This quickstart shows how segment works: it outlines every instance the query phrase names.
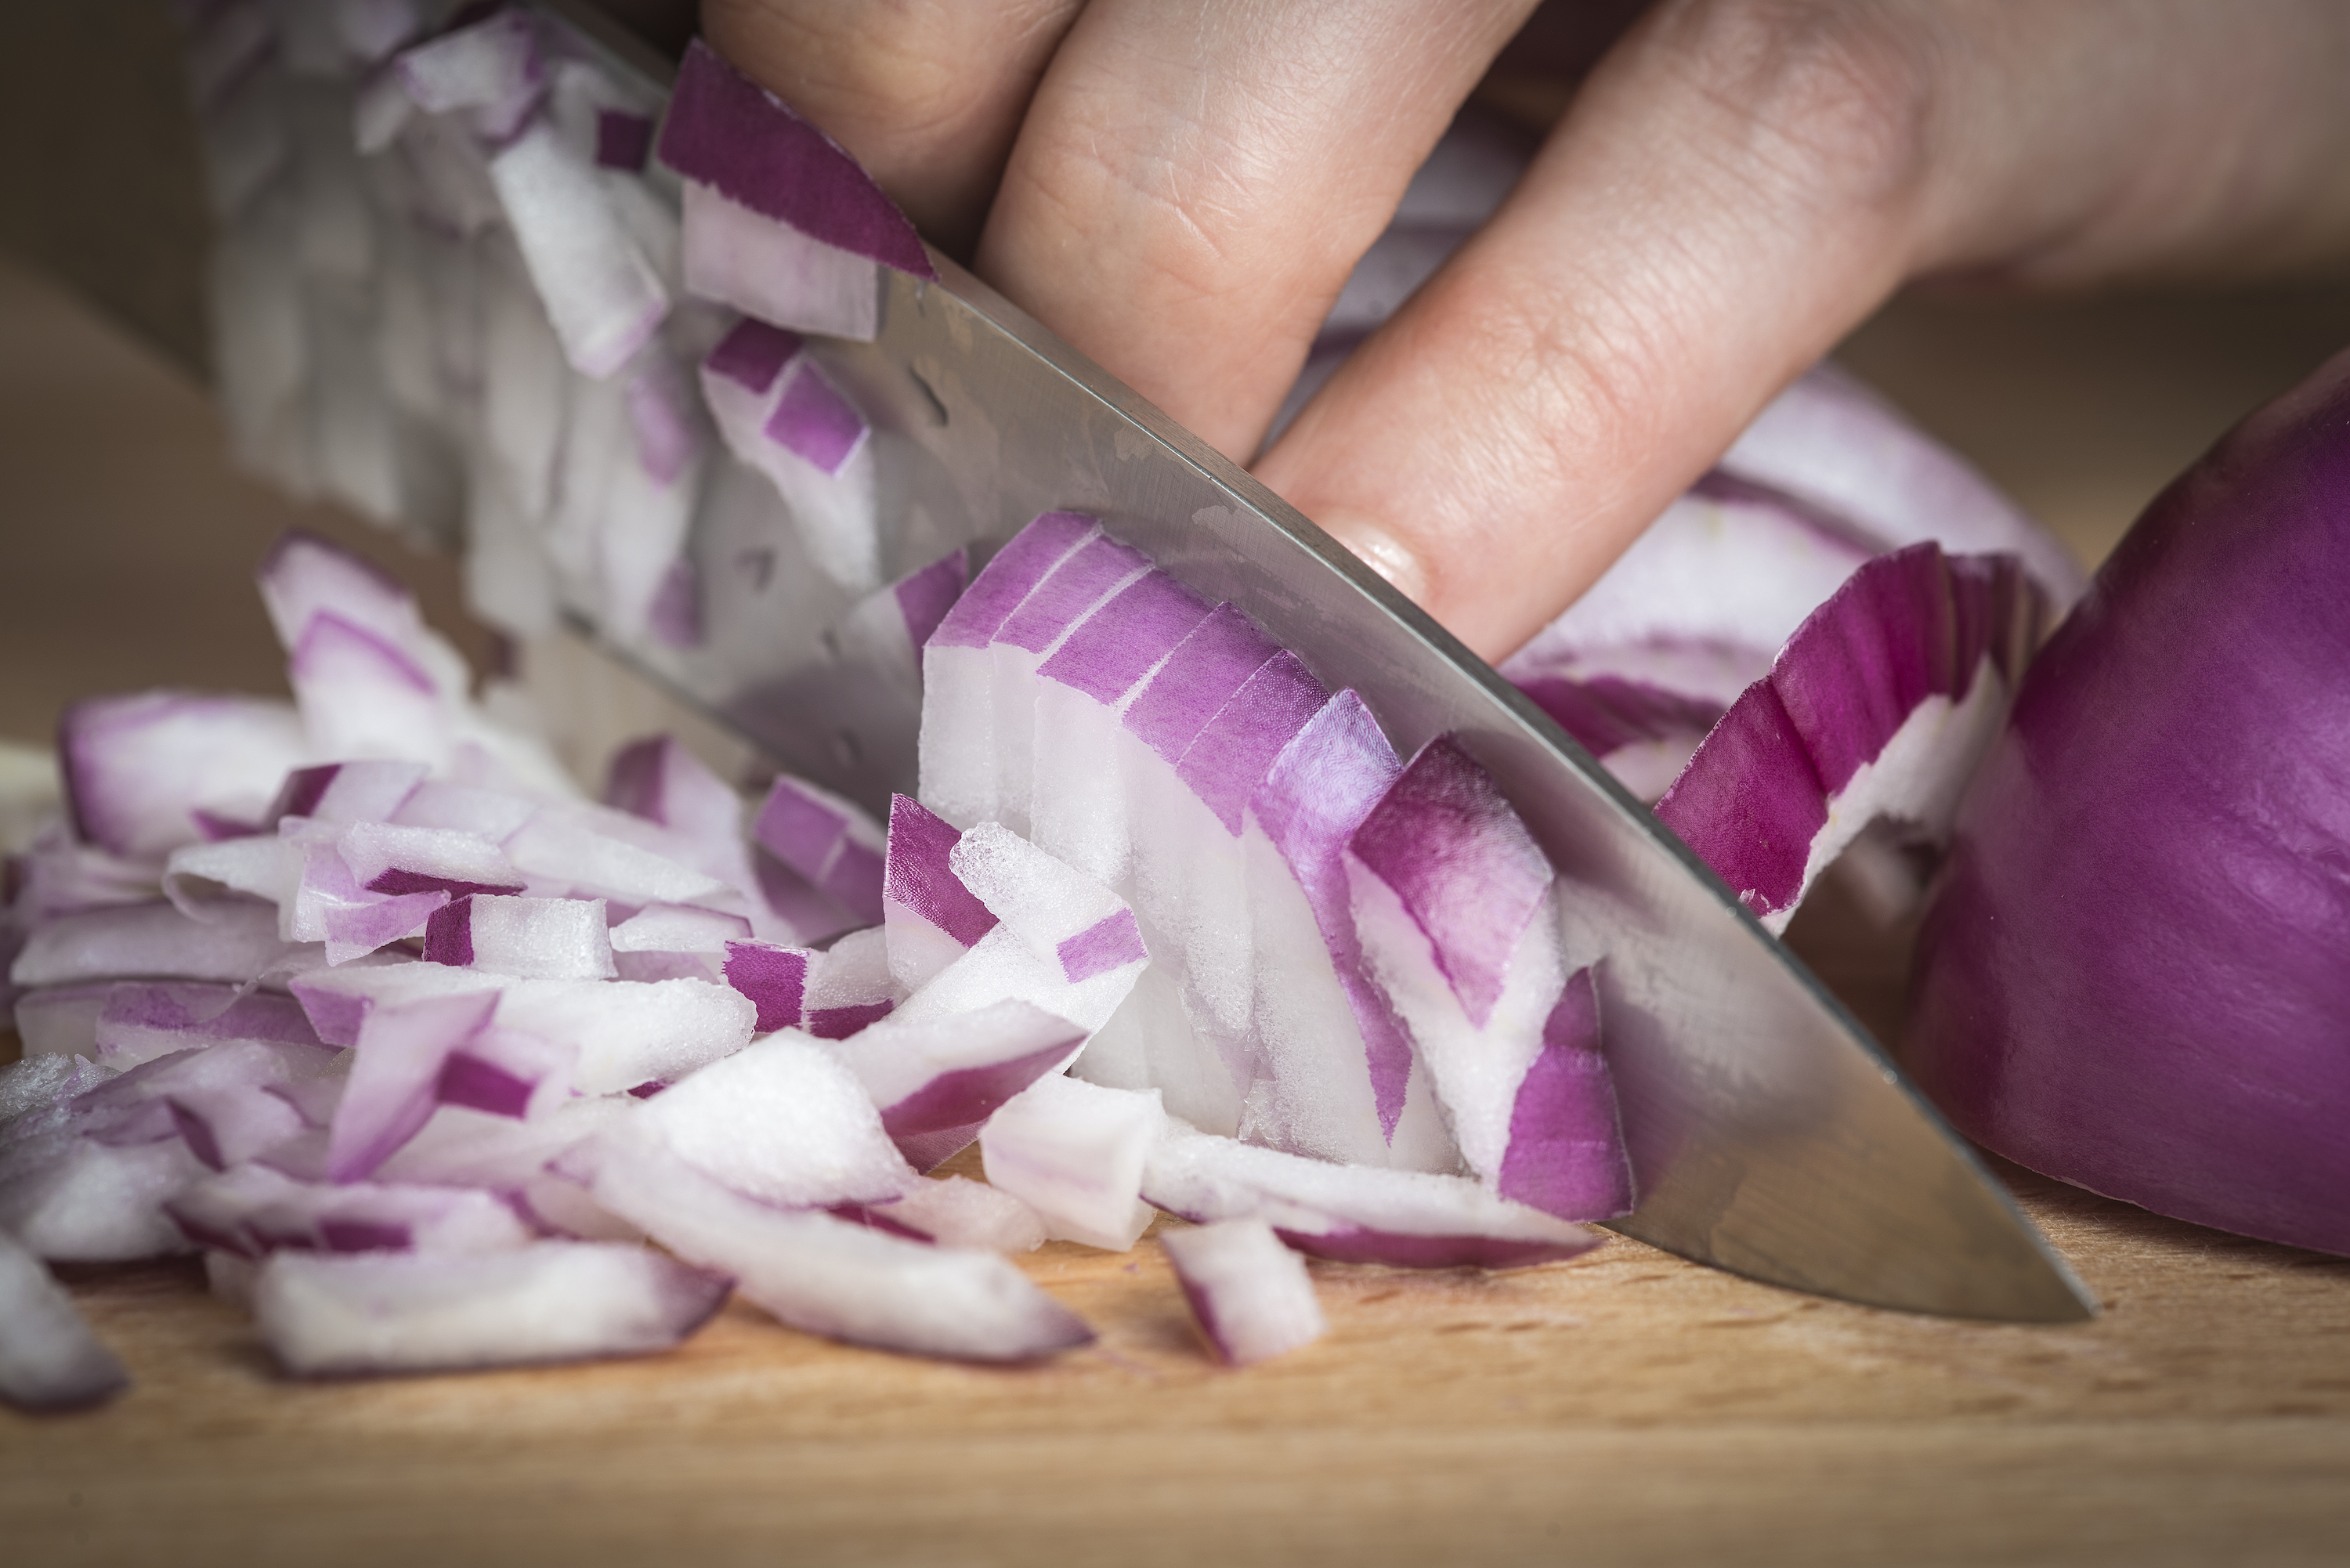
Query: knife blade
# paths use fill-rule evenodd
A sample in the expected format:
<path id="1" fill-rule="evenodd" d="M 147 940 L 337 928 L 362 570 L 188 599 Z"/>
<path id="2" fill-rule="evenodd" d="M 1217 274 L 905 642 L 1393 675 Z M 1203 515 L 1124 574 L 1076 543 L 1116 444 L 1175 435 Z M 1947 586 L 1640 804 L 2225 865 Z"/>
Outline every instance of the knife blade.
<path id="1" fill-rule="evenodd" d="M 2095 1301 L 2003 1189 L 1854 1019 L 1701 862 L 1533 703 L 1376 574 L 1264 486 L 942 254 L 936 284 L 883 269 L 880 334 L 870 344 L 823 339 L 813 350 L 872 423 L 887 513 L 896 518 L 891 569 L 908 571 L 956 544 L 997 545 L 1046 510 L 1085 511 L 1210 600 L 1231 600 L 1305 662 L 1327 687 L 1359 691 L 1402 754 L 1450 732 L 1493 774 L 1557 868 L 1569 919 L 1604 942 L 1602 1014 L 1641 1199 L 1617 1230 L 1670 1251 L 1780 1285 L 1880 1306 L 2024 1322 L 2073 1322 L 2094 1314 Z M 708 648 L 691 656 L 650 646 L 620 650 L 787 764 L 869 801 L 912 783 L 912 716 L 879 701 L 836 641 L 803 639 L 795 656 L 756 628 L 729 628 L 720 617 Z M 618 38 L 606 18 L 560 0 L 552 7 L 664 84 L 664 61 Z M 702 566 L 723 571 L 725 542 L 704 536 Z"/>
<path id="2" fill-rule="evenodd" d="M 1562 900 L 1584 946 L 1604 941 L 1602 1013 L 1641 1198 L 1615 1229 L 1670 1251 L 1782 1286 L 1892 1308 L 2023 1322 L 2067 1322 L 2094 1315 L 2096 1302 L 1981 1164 L 1848 1013 L 1692 854 L 1523 695 L 1299 513 L 959 266 L 933 251 L 937 284 L 884 271 L 879 336 L 870 344 L 816 339 L 811 350 L 872 425 L 885 527 L 885 576 L 910 570 L 961 545 L 984 552 L 1048 509 L 1087 511 L 1202 595 L 1232 602 L 1302 658 L 1327 687 L 1361 692 L 1401 753 L 1450 732 L 1493 774 L 1560 872 Z M 789 768 L 874 805 L 914 785 L 917 701 L 837 634 L 852 597 L 820 585 L 785 618 L 736 589 L 745 556 L 793 548 L 773 534 L 773 507 L 727 505 L 705 506 L 693 545 L 706 592 L 704 644 L 690 650 L 607 637 L 589 604 L 565 607 L 572 629 Z M 585 0 L 539 0 L 605 67 L 666 90 L 674 64 Z M 123 306 L 119 277 L 80 277 L 106 304 Z M 151 191 L 192 171 L 166 170 L 145 178 Z"/>

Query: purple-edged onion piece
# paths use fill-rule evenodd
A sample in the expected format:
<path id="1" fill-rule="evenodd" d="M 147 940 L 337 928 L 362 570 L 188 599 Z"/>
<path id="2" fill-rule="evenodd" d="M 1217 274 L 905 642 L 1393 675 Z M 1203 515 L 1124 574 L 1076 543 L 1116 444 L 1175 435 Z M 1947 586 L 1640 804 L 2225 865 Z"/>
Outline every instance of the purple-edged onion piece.
<path id="1" fill-rule="evenodd" d="M 1244 1366 L 1278 1356 L 1321 1337 L 1327 1326 L 1302 1256 L 1284 1246 L 1270 1224 L 1262 1219 L 1243 1219 L 1161 1232 L 1159 1241 L 1172 1264 L 1196 1323 L 1219 1357 L 1232 1366 Z"/>
<path id="2" fill-rule="evenodd" d="M 2340 599 L 2350 580 L 2350 357 L 2338 357 L 2296 390 L 2248 421 L 2159 497 L 2127 535 L 2034 662 L 1967 799 L 1921 937 L 1908 1052 L 1918 1081 L 1964 1133 L 2034 1170 L 2178 1218 L 2296 1245 L 2350 1254 L 2350 1057 L 2342 1038 L 2350 1010 L 2350 645 Z"/>
<path id="3" fill-rule="evenodd" d="M 1929 844 L 1946 839 L 1960 791 L 1991 737 L 2037 637 L 2042 602 L 2012 556 L 1949 556 L 1929 541 L 1869 561 L 1804 621 L 1777 657 L 1768 677 L 1747 689 L 1711 732 L 1656 807 L 1659 814 L 1774 932 L 1782 930 L 1812 882 L 1872 821 L 1890 817 Z"/>

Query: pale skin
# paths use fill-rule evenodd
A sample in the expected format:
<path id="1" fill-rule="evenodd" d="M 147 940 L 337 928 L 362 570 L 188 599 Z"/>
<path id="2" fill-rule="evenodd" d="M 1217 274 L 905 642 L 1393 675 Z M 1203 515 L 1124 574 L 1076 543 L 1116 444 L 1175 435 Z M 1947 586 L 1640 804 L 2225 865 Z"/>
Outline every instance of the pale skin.
<path id="1" fill-rule="evenodd" d="M 1352 265 L 1385 225 L 1411 173 L 1535 7 L 1532 0 L 702 0 L 711 42 L 856 153 L 933 241 L 1315 519 L 1488 659 L 1503 657 L 1579 594 L 1779 389 L 1906 284 L 2060 289 L 2140 278 L 2241 276 L 2338 266 L 2350 259 L 2350 0 L 1659 0 L 1603 50 L 1509 202 L 1339 371 L 1270 451 L 1262 439 Z M 1586 5 L 1588 33 L 1629 5 Z"/>

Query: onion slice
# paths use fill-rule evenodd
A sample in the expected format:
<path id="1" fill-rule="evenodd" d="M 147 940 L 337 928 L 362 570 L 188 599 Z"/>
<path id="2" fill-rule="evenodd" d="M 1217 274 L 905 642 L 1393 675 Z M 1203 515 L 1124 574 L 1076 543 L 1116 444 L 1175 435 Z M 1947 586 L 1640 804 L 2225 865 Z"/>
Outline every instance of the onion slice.
<path id="1" fill-rule="evenodd" d="M 1947 556 L 1930 541 L 1877 558 L 1861 568 L 1796 630 L 1765 678 L 1740 696 L 1656 807 L 1659 818 L 1690 844 L 1773 932 L 1782 930 L 1812 882 L 1873 820 L 1892 817 L 1928 843 L 1947 838 L 1960 791 L 1994 733 L 2037 636 L 2042 603 L 2011 556 Z"/>

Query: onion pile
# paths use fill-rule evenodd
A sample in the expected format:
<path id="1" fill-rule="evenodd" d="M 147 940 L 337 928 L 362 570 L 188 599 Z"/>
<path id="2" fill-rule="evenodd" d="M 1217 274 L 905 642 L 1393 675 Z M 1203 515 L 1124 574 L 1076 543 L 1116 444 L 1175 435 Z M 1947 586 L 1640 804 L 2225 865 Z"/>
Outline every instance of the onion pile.
<path id="1" fill-rule="evenodd" d="M 442 1369 L 644 1353 L 678 1344 L 735 1291 L 793 1326 L 882 1348 L 977 1359 L 1024 1360 L 1088 1343 L 1092 1332 L 1005 1259 L 1051 1238 L 1130 1248 L 1163 1209 L 1222 1228 L 1177 1260 L 1217 1354 L 1249 1362 L 1305 1342 L 1321 1323 L 1295 1252 L 1409 1266 L 1510 1266 L 1575 1255 L 1632 1196 L 1588 971 L 1565 971 L 1550 871 L 1488 779 L 1446 742 L 1401 764 L 1352 693 L 1328 694 L 1232 608 L 1202 604 L 1087 520 L 1051 514 L 1011 543 L 944 612 L 923 653 L 933 684 L 991 715 L 986 735 L 923 756 L 940 805 L 979 793 L 990 806 L 964 827 L 903 796 L 884 826 L 804 780 L 778 777 L 755 808 L 665 738 L 622 748 L 600 805 L 579 797 L 536 745 L 485 715 L 454 657 L 396 587 L 321 540 L 291 535 L 263 563 L 262 592 L 288 649 L 293 704 L 151 693 L 69 710 L 59 732 L 68 812 L 12 864 L 10 981 L 26 1058 L 0 1075 L 0 1389 L 28 1405 L 91 1401 L 123 1383 L 34 1259 L 106 1262 L 201 1251 L 216 1293 L 244 1304 L 280 1365 L 301 1375 Z M 976 1141 L 989 1182 L 924 1174 Z M 1066 769 L 1070 744 L 1107 749 L 1108 764 Z M 1505 910 L 1471 895 L 1505 880 L 1520 890 Z M 1027 767 L 1006 749 L 1024 713 Z"/>
<path id="2" fill-rule="evenodd" d="M 1970 1137 L 2035 1170 L 2181 1219 L 2330 1252 L 2350 1252 L 2350 1054 L 2343 1046 L 2350 980 L 2341 957 L 2350 913 L 2350 636 L 2339 599 L 2350 565 L 2350 360 L 2341 357 L 2232 433 L 2154 503 L 2099 572 L 2087 596 L 2044 649 L 1965 804 L 1951 856 L 1922 932 L 1908 1050 L 1918 1080 Z"/>

